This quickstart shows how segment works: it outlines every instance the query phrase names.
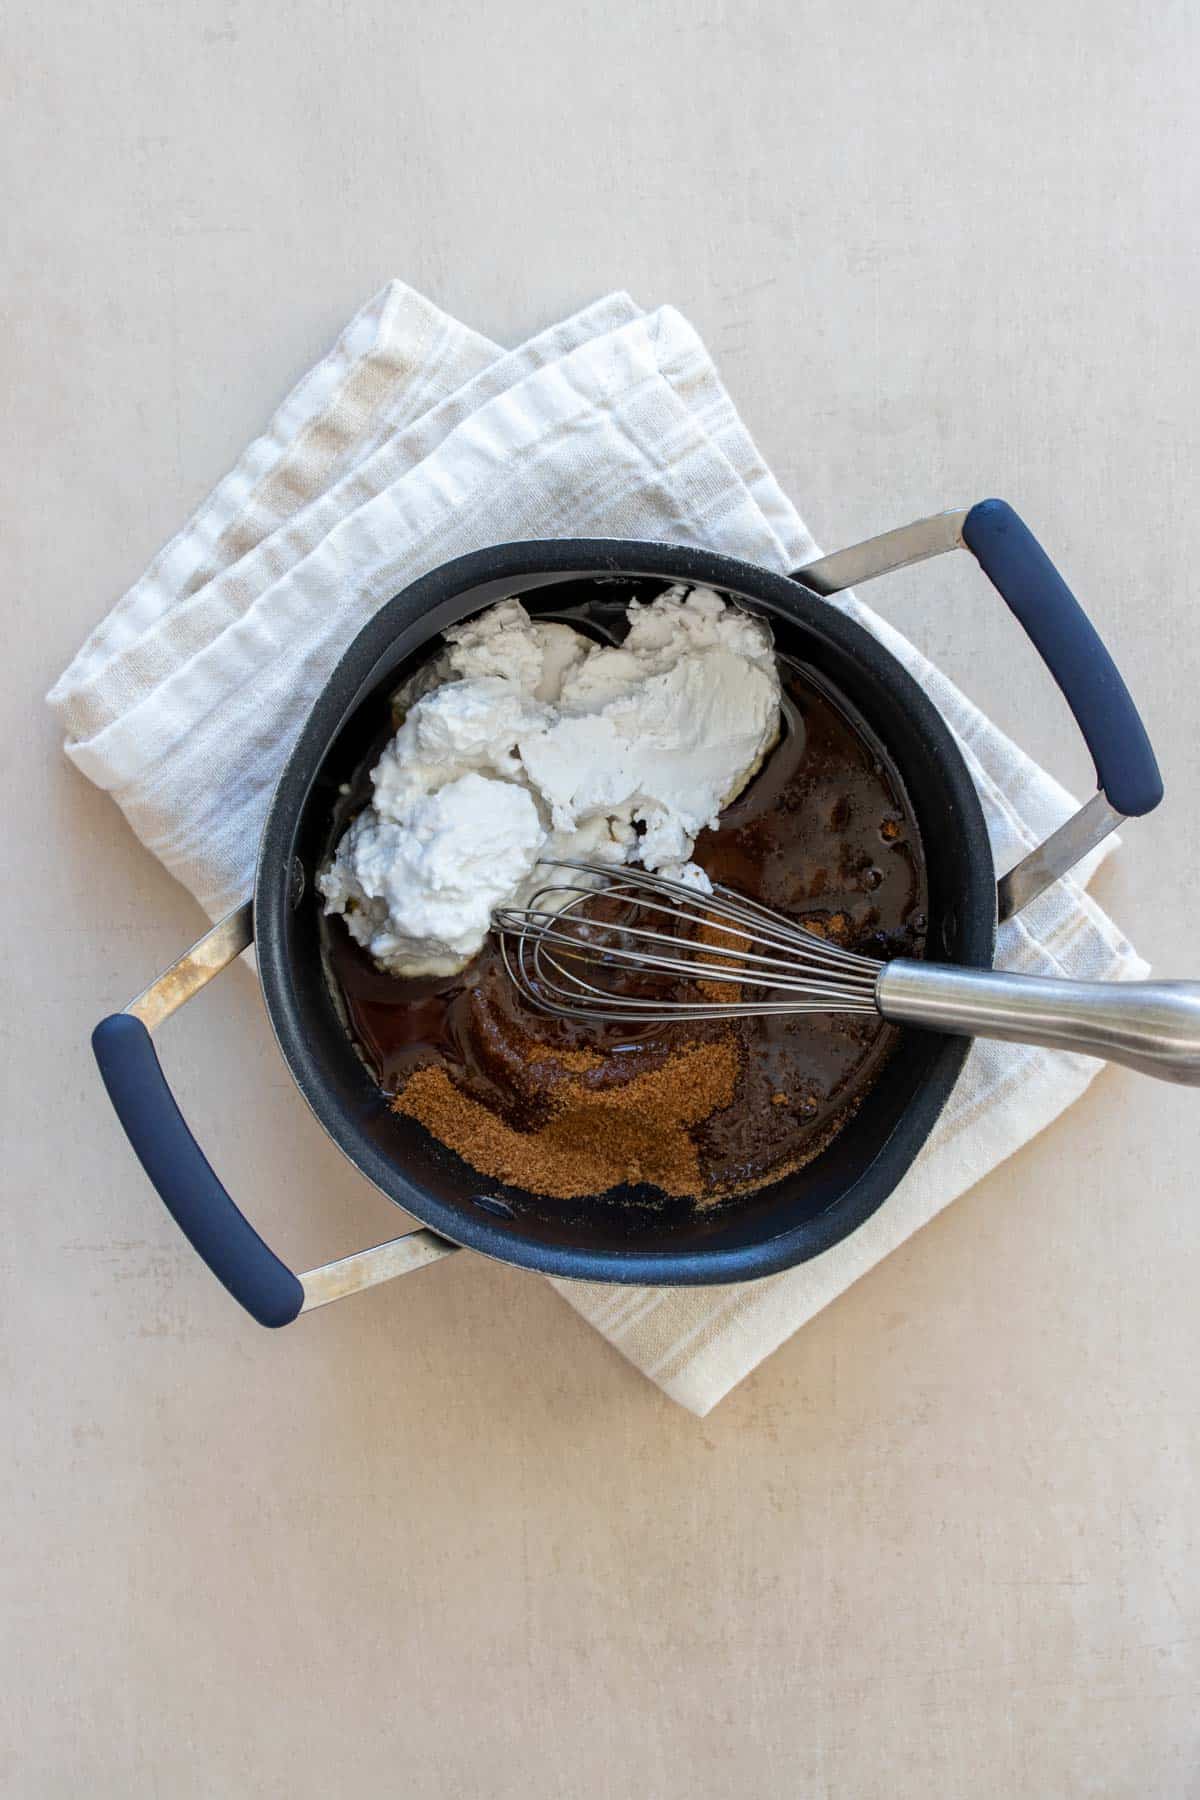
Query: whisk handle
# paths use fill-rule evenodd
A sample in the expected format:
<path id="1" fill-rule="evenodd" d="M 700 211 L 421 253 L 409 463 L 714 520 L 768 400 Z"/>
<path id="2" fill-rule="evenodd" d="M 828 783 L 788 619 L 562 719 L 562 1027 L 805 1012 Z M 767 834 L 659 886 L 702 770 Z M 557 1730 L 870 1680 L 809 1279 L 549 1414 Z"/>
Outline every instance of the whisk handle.
<path id="1" fill-rule="evenodd" d="M 882 968 L 876 986 L 876 1002 L 882 1015 L 890 1020 L 953 1034 L 1021 1042 L 1076 1052 L 1123 1064 L 1158 1079 L 1200 1086 L 1200 981 L 1107 983 L 1083 982 L 898 960 Z"/>

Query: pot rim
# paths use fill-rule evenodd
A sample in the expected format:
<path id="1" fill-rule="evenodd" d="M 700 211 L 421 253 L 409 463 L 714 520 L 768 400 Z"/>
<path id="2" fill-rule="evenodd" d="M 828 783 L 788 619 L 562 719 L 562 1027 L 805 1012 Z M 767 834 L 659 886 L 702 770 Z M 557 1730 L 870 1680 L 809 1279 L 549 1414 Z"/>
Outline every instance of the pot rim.
<path id="1" fill-rule="evenodd" d="M 710 551 L 638 540 L 588 538 L 516 541 L 473 552 L 438 566 L 383 604 L 346 648 L 308 713 L 274 790 L 260 843 L 254 890 L 255 938 L 264 1005 L 282 1057 L 315 1118 L 355 1168 L 394 1202 L 440 1236 L 499 1261 L 561 1278 L 655 1286 L 725 1284 L 781 1272 L 830 1248 L 856 1230 L 894 1190 L 927 1139 L 954 1088 L 971 1045 L 968 1038 L 943 1037 L 930 1072 L 867 1168 L 827 1209 L 796 1226 L 742 1245 L 678 1250 L 593 1249 L 533 1242 L 497 1226 L 485 1211 L 456 1207 L 429 1193 L 360 1133 L 344 1108 L 335 1103 L 298 1021 L 290 984 L 287 919 L 294 902 L 291 845 L 311 787 L 334 739 L 400 639 L 408 639 L 400 659 L 517 586 L 581 576 L 648 576 L 729 591 L 830 641 L 889 687 L 933 747 L 965 846 L 969 885 L 961 895 L 961 962 L 990 967 L 995 947 L 996 889 L 990 844 L 979 798 L 951 729 L 911 675 L 864 626 L 787 575 Z"/>

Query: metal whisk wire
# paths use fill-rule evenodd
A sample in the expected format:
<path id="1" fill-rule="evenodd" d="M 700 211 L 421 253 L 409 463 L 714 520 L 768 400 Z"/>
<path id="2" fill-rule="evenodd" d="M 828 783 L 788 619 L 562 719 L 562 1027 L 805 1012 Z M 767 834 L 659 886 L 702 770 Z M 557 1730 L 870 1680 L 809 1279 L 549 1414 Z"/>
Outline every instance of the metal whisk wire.
<path id="1" fill-rule="evenodd" d="M 526 907 L 501 908 L 493 915 L 504 963 L 513 982 L 534 1008 L 569 1020 L 626 1025 L 818 1012 L 877 1013 L 893 1023 L 946 1033 L 1034 1044 L 1107 1058 L 1163 1079 L 1200 1087 L 1200 982 L 1084 982 L 904 958 L 883 962 L 843 949 L 754 901 L 719 886 L 709 895 L 640 869 L 564 861 L 546 865 L 567 874 L 545 882 Z"/>
<path id="2" fill-rule="evenodd" d="M 873 1013 L 879 963 L 823 939 L 764 906 L 717 884 L 710 895 L 645 870 L 558 860 L 544 865 L 576 877 L 551 879 L 531 896 L 528 906 L 499 908 L 493 918 L 505 967 L 521 995 L 537 1010 L 568 1019 L 602 1022 L 648 1023 L 818 1012 Z M 610 981 L 628 976 L 642 977 L 635 993 L 621 992 Z M 625 905 L 631 917 L 606 917 L 614 902 Z M 726 1000 L 712 994 L 712 987 L 737 989 Z M 607 976 L 610 986 L 588 977 Z"/>

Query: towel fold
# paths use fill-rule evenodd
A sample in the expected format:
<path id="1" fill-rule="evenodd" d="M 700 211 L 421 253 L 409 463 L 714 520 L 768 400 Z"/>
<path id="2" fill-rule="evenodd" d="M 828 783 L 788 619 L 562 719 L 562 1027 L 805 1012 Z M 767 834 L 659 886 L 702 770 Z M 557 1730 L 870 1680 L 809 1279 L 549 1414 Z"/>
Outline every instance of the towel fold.
<path id="1" fill-rule="evenodd" d="M 64 729 L 67 754 L 92 781 L 111 792 L 138 836 L 215 918 L 248 895 L 269 796 L 308 708 L 347 644 L 381 603 L 440 562 L 495 542 L 561 536 L 632 537 L 698 545 L 785 572 L 821 553 L 753 445 L 695 330 L 670 306 L 646 314 L 625 294 L 613 294 L 508 353 L 451 318 L 400 282 L 392 282 L 351 321 L 332 350 L 286 399 L 264 433 L 88 639 L 48 697 Z M 634 1364 L 679 1402 L 701 1415 L 808 1318 L 1071 1104 L 1101 1066 L 1088 1058 L 1020 1046 L 977 1043 L 942 1120 L 897 1192 L 856 1234 L 811 1263 L 762 1281 L 717 1289 L 647 1289 L 555 1282 L 561 1294 Z M 954 731 L 980 795 L 998 869 L 1007 868 L 1068 816 L 1076 802 L 909 643 L 851 594 L 831 600 L 874 633 L 926 690 Z M 1138 979 L 1148 970 L 1084 888 L 1103 851 L 1001 929 L 997 961 L 1016 970 L 1102 980 Z"/>

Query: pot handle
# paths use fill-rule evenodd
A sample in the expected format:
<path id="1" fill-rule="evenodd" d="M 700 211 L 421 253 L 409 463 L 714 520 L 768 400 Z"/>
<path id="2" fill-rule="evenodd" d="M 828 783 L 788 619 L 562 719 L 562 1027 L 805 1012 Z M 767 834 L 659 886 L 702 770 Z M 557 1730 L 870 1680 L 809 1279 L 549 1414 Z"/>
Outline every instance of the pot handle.
<path id="1" fill-rule="evenodd" d="M 968 548 L 1029 637 L 1064 695 L 1092 756 L 1097 775 L 1098 790 L 1070 819 L 1001 879 L 998 894 L 1000 919 L 1012 916 L 1079 861 L 1127 817 L 1144 815 L 1159 804 L 1164 790 L 1156 759 L 1139 713 L 1105 645 L 1038 541 L 1006 502 L 988 498 L 968 510 L 934 515 L 819 559 L 794 572 L 794 579 L 825 597 L 884 574 L 963 546 Z"/>
<path id="2" fill-rule="evenodd" d="M 1156 808 L 1163 796 L 1163 783 L 1149 738 L 1129 691 L 1101 638 L 1037 539 L 1006 502 L 990 498 L 969 509 L 962 525 L 962 539 L 1033 643 L 1067 701 L 1093 759 L 1099 786 L 1113 809 L 1125 817 L 1141 816 Z"/>
<path id="3" fill-rule="evenodd" d="M 236 1300 L 260 1325 L 275 1328 L 292 1322 L 302 1310 L 305 1290 L 296 1275 L 273 1253 L 230 1198 L 189 1129 L 169 1087 L 149 1033 L 140 1018 L 122 1012 L 103 1019 L 94 1030 L 91 1042 L 106 1090 L 130 1144 L 168 1211 L 198 1254 Z"/>
<path id="4" fill-rule="evenodd" d="M 162 1201 L 194 1249 L 226 1289 L 259 1324 L 274 1329 L 292 1322 L 302 1312 L 439 1259 L 458 1247 L 422 1228 L 297 1277 L 271 1250 L 234 1203 L 198 1145 L 171 1092 L 148 1029 L 168 1016 L 232 961 L 252 940 L 251 902 L 247 902 L 210 931 L 124 1011 L 103 1019 L 93 1033 L 92 1044 L 104 1085 L 129 1142 Z"/>

